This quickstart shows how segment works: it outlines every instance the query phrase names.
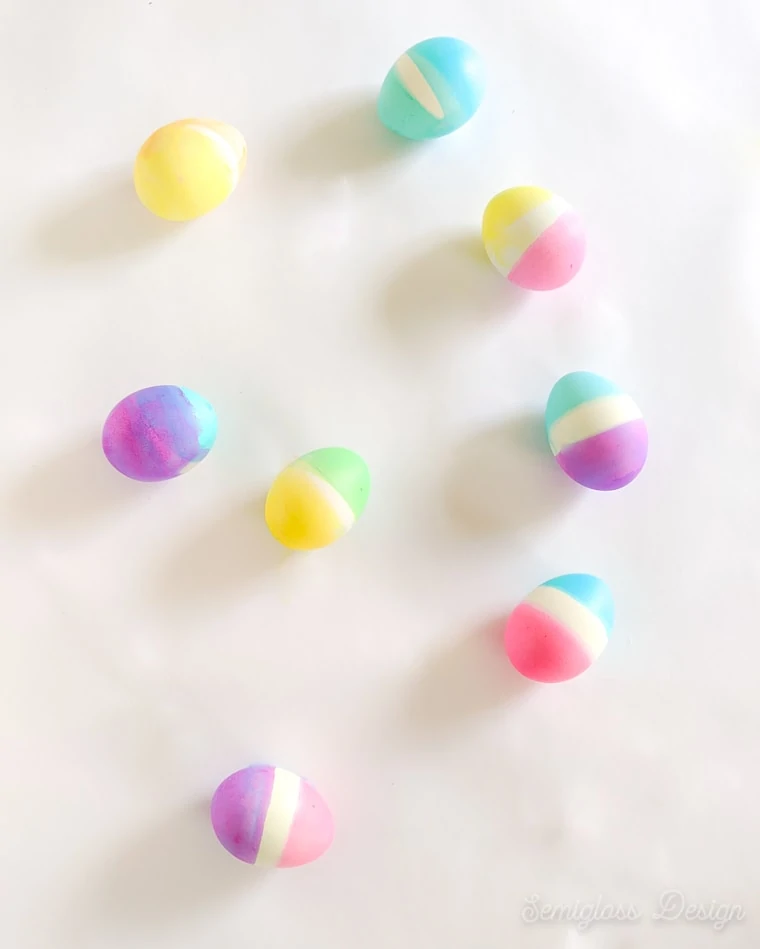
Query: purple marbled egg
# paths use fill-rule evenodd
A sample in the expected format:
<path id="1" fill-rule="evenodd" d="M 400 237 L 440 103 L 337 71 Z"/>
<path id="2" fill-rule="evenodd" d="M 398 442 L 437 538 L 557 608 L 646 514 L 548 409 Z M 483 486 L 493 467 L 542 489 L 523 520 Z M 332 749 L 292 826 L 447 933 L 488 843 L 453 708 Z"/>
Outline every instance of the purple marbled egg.
<path id="1" fill-rule="evenodd" d="M 110 463 L 123 474 L 133 479 L 146 482 L 161 481 L 177 477 L 205 458 L 216 440 L 217 420 L 213 407 L 201 396 L 189 389 L 182 387 L 165 385 L 145 388 L 128 395 L 115 406 L 105 421 L 102 437 L 102 448 Z"/>

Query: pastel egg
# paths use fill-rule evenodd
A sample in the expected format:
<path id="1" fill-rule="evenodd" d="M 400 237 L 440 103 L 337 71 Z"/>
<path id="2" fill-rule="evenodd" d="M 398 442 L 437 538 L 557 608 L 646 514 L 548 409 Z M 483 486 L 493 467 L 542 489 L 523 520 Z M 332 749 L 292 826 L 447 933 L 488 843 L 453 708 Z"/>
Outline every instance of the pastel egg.
<path id="1" fill-rule="evenodd" d="M 579 216 L 566 201 L 545 189 L 531 186 L 521 186 L 502 191 L 490 200 L 484 212 L 482 226 L 482 238 L 489 258 L 498 271 L 521 288 L 541 291 L 555 289 L 564 285 L 579 272 L 585 256 L 585 233 Z"/>
<path id="2" fill-rule="evenodd" d="M 109 462 L 121 473 L 133 479 L 146 482 L 162 481 L 176 477 L 203 460 L 213 446 L 217 432 L 217 420 L 213 407 L 201 396 L 186 387 L 164 385 L 144 388 L 125 397 L 110 412 L 105 422 L 102 435 L 102 448 Z"/>
<path id="3" fill-rule="evenodd" d="M 588 488 L 603 491 L 615 490 L 629 484 L 640 472 L 646 461 L 648 449 L 648 432 L 641 413 L 633 399 L 604 377 L 593 373 L 579 371 L 565 375 L 554 385 L 549 396 L 545 417 L 547 435 L 552 452 L 560 466 L 574 481 Z"/>
<path id="4" fill-rule="evenodd" d="M 309 550 L 327 546 L 347 532 L 361 515 L 369 496 L 370 478 L 367 466 L 359 455 L 345 448 L 325 448 L 308 453 L 289 465 L 277 476 L 267 496 L 265 507 L 265 520 L 273 536 L 285 546 L 297 550 Z"/>
<path id="5" fill-rule="evenodd" d="M 164 126 L 153 133 L 141 147 L 134 164 L 134 182 L 138 197 L 146 208 L 161 218 L 177 222 L 191 220 L 207 213 L 225 201 L 237 186 L 246 158 L 246 143 L 240 132 L 230 125 L 212 120 L 184 119 Z"/>
<path id="6" fill-rule="evenodd" d="M 224 848 L 241 861 L 263 867 L 297 867 L 315 860 L 327 850 L 333 840 L 334 828 L 332 816 L 324 800 L 310 782 L 288 770 L 270 765 L 252 765 L 230 775 L 217 788 L 211 801 L 211 821 L 215 834 Z"/>
<path id="7" fill-rule="evenodd" d="M 519 673 L 532 680 L 547 683 L 567 681 L 585 671 L 604 650 L 614 622 L 614 607 L 611 591 L 602 580 L 590 574 L 567 574 L 547 581 L 527 596 L 508 617 L 504 633 L 504 644 L 508 657 Z"/>
<path id="8" fill-rule="evenodd" d="M 390 130 L 408 139 L 421 140 L 444 136 L 456 130 L 470 120 L 481 104 L 485 88 L 485 71 L 481 57 L 472 47 L 457 38 L 437 37 L 420 42 L 405 52 L 392 67 L 381 88 L 378 103 L 378 113 L 381 120 Z"/>

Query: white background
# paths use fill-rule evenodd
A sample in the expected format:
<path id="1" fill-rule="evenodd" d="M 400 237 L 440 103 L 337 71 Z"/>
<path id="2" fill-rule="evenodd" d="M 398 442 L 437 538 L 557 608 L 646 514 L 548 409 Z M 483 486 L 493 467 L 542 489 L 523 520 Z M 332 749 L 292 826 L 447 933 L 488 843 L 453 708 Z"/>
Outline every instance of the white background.
<path id="1" fill-rule="evenodd" d="M 511 0 L 328 0 L 3 1 L 0 23 L 2 390 L 0 748 L 0 942 L 9 949 L 385 949 L 750 948 L 760 932 L 758 669 L 760 342 L 760 8 L 755 0 Z M 219 780 L 250 761 L 270 761 L 310 776 L 332 807 L 338 832 L 331 852 L 309 868 L 262 874 L 230 858 L 213 839 L 206 807 Z M 651 460 L 635 484 L 610 496 L 575 490 L 546 454 L 540 414 L 555 379 L 575 368 L 603 372 L 632 394 L 650 423 Z M 529 687 L 511 671 L 498 639 L 509 608 L 543 579 L 568 571 L 598 572 L 614 590 L 619 618 L 609 648 L 593 670 L 568 685 Z M 229 121 L 247 136 L 250 162 L 238 190 L 224 207 L 188 226 L 166 225 L 143 210 L 131 189 L 131 160 L 158 125 L 193 114 Z M 383 133 L 372 112 L 378 87 L 395 58 L 414 41 L 442 33 L 463 37 L 482 51 L 491 73 L 487 99 L 473 122 L 449 138 L 416 148 Z M 576 206 L 588 225 L 589 256 L 580 276 L 565 289 L 538 296 L 511 291 L 485 260 L 478 240 L 481 211 L 494 192 L 525 182 L 548 186 Z M 212 400 L 221 421 L 217 447 L 195 472 L 162 486 L 131 483 L 109 468 L 99 450 L 100 425 L 114 403 L 139 386 L 186 384 Z M 338 443 L 363 453 L 373 473 L 373 497 L 349 537 L 322 553 L 288 556 L 265 532 L 261 499 L 277 470 L 299 453 Z M 532 893 L 547 903 L 632 902 L 645 916 L 638 925 L 599 925 L 580 937 L 572 925 L 526 924 L 520 917 Z M 708 924 L 651 922 L 661 892 L 673 887 L 689 901 L 741 903 L 748 918 L 717 936 Z"/>

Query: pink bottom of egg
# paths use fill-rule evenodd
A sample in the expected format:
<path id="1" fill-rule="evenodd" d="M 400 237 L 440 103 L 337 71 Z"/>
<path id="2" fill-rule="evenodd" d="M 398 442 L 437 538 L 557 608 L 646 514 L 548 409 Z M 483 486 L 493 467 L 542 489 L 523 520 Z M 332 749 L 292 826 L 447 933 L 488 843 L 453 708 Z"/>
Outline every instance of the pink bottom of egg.
<path id="1" fill-rule="evenodd" d="M 283 868 L 295 867 L 311 862 L 319 857 L 329 848 L 334 836 L 334 828 L 332 816 L 320 795 L 305 778 L 302 782 L 299 806 L 294 816 L 290 832 L 278 865 Z"/>
<path id="2" fill-rule="evenodd" d="M 524 603 L 517 606 L 507 621 L 504 633 L 504 644 L 508 657 L 519 673 L 532 680 L 547 683 L 561 682 L 575 677 L 585 671 L 591 664 L 591 658 L 585 648 L 567 628 L 549 615 L 529 604 Z"/>
<path id="3" fill-rule="evenodd" d="M 525 289 L 541 291 L 555 289 L 564 285 L 578 272 L 584 260 L 586 243 L 582 223 L 578 214 L 573 211 L 566 211 L 532 243 L 509 273 L 508 280 Z"/>

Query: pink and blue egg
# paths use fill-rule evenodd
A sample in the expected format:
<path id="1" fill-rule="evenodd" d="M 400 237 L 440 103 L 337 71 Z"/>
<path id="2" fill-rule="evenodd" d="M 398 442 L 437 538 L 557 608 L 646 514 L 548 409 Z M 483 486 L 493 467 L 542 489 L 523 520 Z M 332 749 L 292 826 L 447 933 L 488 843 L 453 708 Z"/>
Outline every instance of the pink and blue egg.
<path id="1" fill-rule="evenodd" d="M 504 646 L 510 660 L 518 672 L 531 680 L 544 683 L 556 683 L 572 679 L 588 669 L 606 647 L 614 623 L 614 604 L 610 589 L 601 579 L 589 574 L 567 574 L 547 581 L 531 592 L 510 614 L 504 630 Z"/>
<path id="2" fill-rule="evenodd" d="M 648 431 L 641 412 L 633 399 L 605 377 L 590 372 L 580 371 L 564 375 L 552 388 L 547 404 L 545 416 L 546 431 L 551 450 L 562 470 L 577 483 L 594 490 L 609 491 L 621 488 L 633 481 L 644 466 L 648 451 Z"/>
<path id="3" fill-rule="evenodd" d="M 241 861 L 263 867 L 290 868 L 310 863 L 322 855 L 332 843 L 334 832 L 333 819 L 327 804 L 309 781 L 288 770 L 270 765 L 252 765 L 230 775 L 218 786 L 211 803 L 211 822 L 217 838 L 226 850 Z"/>
<path id="4" fill-rule="evenodd" d="M 156 482 L 174 478 L 187 471 L 204 459 L 213 446 L 217 432 L 217 419 L 214 409 L 206 399 L 188 388 L 168 385 L 161 385 L 141 389 L 125 397 L 110 412 L 105 422 L 102 435 L 102 447 L 107 459 L 119 472 L 132 479 L 145 482 Z"/>

